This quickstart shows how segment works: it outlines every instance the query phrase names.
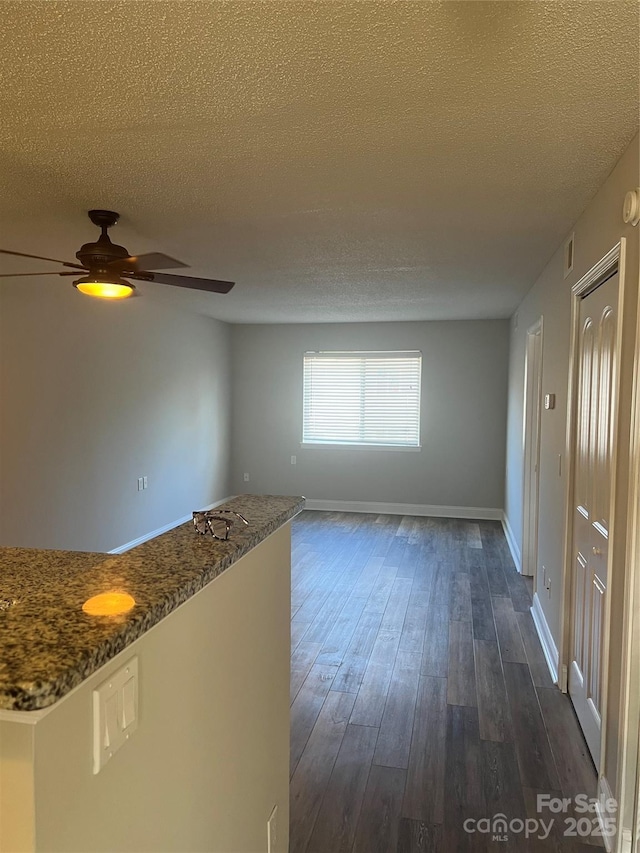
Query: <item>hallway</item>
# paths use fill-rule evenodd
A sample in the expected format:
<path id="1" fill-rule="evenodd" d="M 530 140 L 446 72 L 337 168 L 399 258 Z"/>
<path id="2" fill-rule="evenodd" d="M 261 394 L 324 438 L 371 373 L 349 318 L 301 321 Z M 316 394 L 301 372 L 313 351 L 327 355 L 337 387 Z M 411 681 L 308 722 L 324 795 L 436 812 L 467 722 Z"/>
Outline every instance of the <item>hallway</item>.
<path id="1" fill-rule="evenodd" d="M 600 838 L 584 837 L 595 823 L 594 814 L 536 812 L 537 795 L 573 798 L 578 794 L 595 795 L 596 775 L 569 701 L 552 683 L 529 611 L 531 600 L 526 580 L 515 571 L 500 523 L 441 519 L 306 511 L 293 522 L 291 709 L 291 853 L 397 853 L 515 850 L 581 852 L 600 846 Z M 501 814 L 512 824 L 499 841 L 477 820 Z M 544 820 L 532 830 L 527 840 L 519 818 Z"/>

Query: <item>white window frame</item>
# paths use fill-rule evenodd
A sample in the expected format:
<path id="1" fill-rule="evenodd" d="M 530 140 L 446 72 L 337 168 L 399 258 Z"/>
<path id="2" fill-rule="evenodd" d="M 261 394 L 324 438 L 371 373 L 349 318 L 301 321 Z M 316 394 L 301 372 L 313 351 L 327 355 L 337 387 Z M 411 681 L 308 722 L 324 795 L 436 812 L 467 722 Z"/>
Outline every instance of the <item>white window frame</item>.
<path id="1" fill-rule="evenodd" d="M 342 449 L 406 451 L 413 452 L 421 450 L 421 383 L 422 353 L 416 349 L 409 351 L 321 351 L 304 353 L 302 382 L 303 388 L 302 438 L 301 447 L 323 449 Z M 403 443 L 398 441 L 392 442 L 322 438 L 313 434 L 307 419 L 309 414 L 309 385 L 307 368 L 311 360 L 334 360 L 343 358 L 349 360 L 357 359 L 386 360 L 414 359 L 417 363 L 417 385 L 411 415 L 414 420 L 416 442 Z M 364 421 L 360 425 L 361 433 L 364 429 Z M 361 384 L 360 390 L 363 394 L 365 389 Z"/>

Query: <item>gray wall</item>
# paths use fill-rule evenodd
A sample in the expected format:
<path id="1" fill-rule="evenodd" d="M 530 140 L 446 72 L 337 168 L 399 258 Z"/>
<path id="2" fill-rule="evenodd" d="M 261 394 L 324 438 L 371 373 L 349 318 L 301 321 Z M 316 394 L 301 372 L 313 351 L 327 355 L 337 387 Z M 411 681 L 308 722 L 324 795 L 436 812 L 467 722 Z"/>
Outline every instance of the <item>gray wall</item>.
<path id="1" fill-rule="evenodd" d="M 493 321 L 283 325 L 239 325 L 232 327 L 233 381 L 232 491 L 240 492 L 304 494 L 308 498 L 332 500 L 390 502 L 490 508 L 502 508 L 503 500 L 509 321 Z M 421 416 L 422 450 L 418 452 L 392 450 L 301 448 L 303 353 L 308 350 L 352 350 L 421 350 L 423 355 L 422 411 Z M 242 473 L 250 473 L 250 483 L 243 483 Z M 290 456 L 297 455 L 297 465 L 291 466 Z"/>
<path id="2" fill-rule="evenodd" d="M 563 279 L 563 260 L 564 246 L 560 246 L 520 306 L 511 324 L 507 461 L 505 511 L 519 549 L 522 543 L 523 459 L 523 405 L 526 332 L 541 315 L 544 323 L 542 393 L 556 393 L 556 409 L 542 412 L 539 501 L 540 505 L 538 569 L 544 565 L 551 580 L 550 594 L 543 587 L 541 570 L 537 571 L 536 590 L 550 630 L 559 649 L 564 625 L 565 637 L 569 624 L 570 603 L 564 597 L 564 553 L 566 482 L 564 478 L 566 441 L 571 309 L 570 289 L 623 235 L 627 240 L 627 268 L 625 322 L 625 356 L 622 373 L 621 424 L 622 439 L 618 448 L 616 523 L 620 532 L 616 537 L 614 574 L 610 582 L 611 606 L 611 665 L 609 673 L 609 725 L 614 726 L 617 719 L 620 683 L 621 634 L 625 593 L 625 519 L 629 444 L 628 437 L 638 281 L 639 228 L 624 224 L 621 215 L 625 193 L 639 184 L 639 141 L 637 136 L 572 230 L 575 234 L 574 271 Z M 611 787 L 615 786 L 617 732 L 612 731 L 605 772 Z M 562 475 L 558 463 L 558 456 L 563 456 Z"/>
<path id="3" fill-rule="evenodd" d="M 229 422 L 229 327 L 209 318 L 180 313 L 148 296 L 114 304 L 81 296 L 62 278 L 35 284 L 32 280 L 3 281 L 0 293 L 0 544 L 84 550 L 111 550 L 152 531 L 228 494 Z M 137 477 L 148 476 L 148 490 L 137 492 Z"/>

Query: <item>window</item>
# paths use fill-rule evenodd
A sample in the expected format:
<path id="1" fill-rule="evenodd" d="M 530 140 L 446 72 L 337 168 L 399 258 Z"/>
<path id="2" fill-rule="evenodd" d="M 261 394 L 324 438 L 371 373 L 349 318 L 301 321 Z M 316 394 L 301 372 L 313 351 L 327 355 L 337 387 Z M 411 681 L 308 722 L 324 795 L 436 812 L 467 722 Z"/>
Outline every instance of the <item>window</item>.
<path id="1" fill-rule="evenodd" d="M 303 443 L 403 447 L 420 447 L 420 410 L 421 352 L 333 352 L 305 353 L 304 363 Z"/>

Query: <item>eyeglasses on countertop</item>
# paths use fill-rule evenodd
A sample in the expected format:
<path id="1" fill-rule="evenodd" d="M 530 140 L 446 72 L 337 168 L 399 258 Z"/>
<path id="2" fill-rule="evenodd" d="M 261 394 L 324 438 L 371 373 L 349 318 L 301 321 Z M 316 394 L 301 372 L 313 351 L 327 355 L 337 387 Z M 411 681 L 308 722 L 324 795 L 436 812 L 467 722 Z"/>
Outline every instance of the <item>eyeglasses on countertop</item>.
<path id="1" fill-rule="evenodd" d="M 207 511 L 195 511 L 192 513 L 194 526 L 197 533 L 203 535 L 209 534 L 214 538 L 223 541 L 227 541 L 233 524 L 238 521 L 247 526 L 249 523 L 246 518 L 239 513 L 231 510 L 209 510 Z"/>

